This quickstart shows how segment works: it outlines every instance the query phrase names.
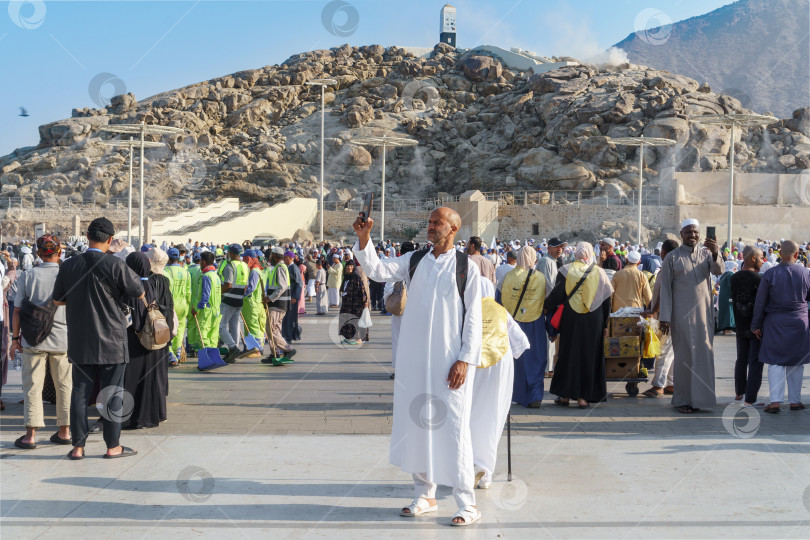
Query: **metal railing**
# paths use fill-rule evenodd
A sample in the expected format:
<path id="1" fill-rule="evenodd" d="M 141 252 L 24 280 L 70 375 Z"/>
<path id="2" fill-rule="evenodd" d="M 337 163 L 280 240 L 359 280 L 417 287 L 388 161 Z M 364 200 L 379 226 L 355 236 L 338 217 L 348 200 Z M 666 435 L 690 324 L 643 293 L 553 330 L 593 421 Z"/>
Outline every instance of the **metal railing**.
<path id="1" fill-rule="evenodd" d="M 173 236 L 182 235 L 224 222 L 257 210 L 261 210 L 267 207 L 267 203 L 263 202 L 256 202 L 242 206 L 237 210 L 231 211 L 221 215 L 212 217 L 206 220 L 189 224 L 173 230 L 167 231 L 162 235 L 169 236 Z"/>
<path id="2" fill-rule="evenodd" d="M 523 191 L 502 191 L 482 192 L 486 200 L 505 205 L 572 205 L 637 206 L 638 190 L 633 190 L 623 195 L 614 190 L 597 189 L 595 190 L 545 190 Z M 451 196 L 434 197 L 419 199 L 402 199 L 390 197 L 386 198 L 386 211 L 398 212 L 431 210 L 446 203 L 459 201 L 460 195 L 449 195 Z M 362 206 L 361 198 L 355 198 L 347 202 L 324 201 L 324 210 L 329 211 L 360 211 Z M 662 197 L 658 188 L 645 188 L 643 192 L 643 205 L 662 206 Z M 376 212 L 380 211 L 380 199 L 374 199 L 372 210 Z"/>
<path id="3" fill-rule="evenodd" d="M 596 190 L 562 190 L 498 191 L 482 192 L 486 200 L 508 205 L 560 204 L 567 205 L 602 205 L 606 206 L 623 205 L 635 206 L 638 195 L 637 189 L 627 192 L 624 196 L 613 190 L 598 189 Z M 30 196 L 22 197 L 0 197 L 0 209 L 31 209 L 78 210 L 97 209 L 126 210 L 128 202 L 127 197 L 105 198 L 88 198 L 77 204 L 70 196 L 59 195 L 51 197 Z M 448 195 L 414 199 L 395 198 L 389 195 L 386 200 L 386 210 L 395 212 L 431 210 L 443 204 L 459 201 L 460 195 Z M 153 200 L 147 199 L 146 204 L 152 209 L 166 207 L 176 212 L 197 208 L 201 204 L 191 199 L 178 199 Z M 347 202 L 333 201 L 324 201 L 324 208 L 328 211 L 361 211 L 362 201 L 358 196 Z M 643 190 L 643 205 L 662 206 L 662 196 L 659 189 L 650 187 Z M 381 202 L 378 198 L 374 200 L 372 211 L 380 212 Z M 133 208 L 138 208 L 138 200 L 133 197 Z"/>
<path id="4" fill-rule="evenodd" d="M 0 209 L 31 209 L 76 210 L 99 209 L 127 210 L 128 198 L 97 198 L 83 199 L 81 203 L 74 202 L 71 196 L 57 196 L 49 197 L 28 196 L 24 197 L 0 197 Z M 199 203 L 190 199 L 147 200 L 146 203 L 150 208 L 164 206 L 171 207 L 172 211 L 189 210 L 198 207 Z M 138 208 L 138 202 L 137 197 L 133 197 L 133 208 Z"/>
<path id="5" fill-rule="evenodd" d="M 487 200 L 509 205 L 555 204 L 572 205 L 627 206 L 637 206 L 638 190 L 632 190 L 623 194 L 615 190 L 596 189 L 594 190 L 545 190 L 523 191 L 504 191 L 482 192 Z M 662 195 L 659 188 L 646 188 L 643 192 L 643 205 L 661 206 L 662 202 Z"/>

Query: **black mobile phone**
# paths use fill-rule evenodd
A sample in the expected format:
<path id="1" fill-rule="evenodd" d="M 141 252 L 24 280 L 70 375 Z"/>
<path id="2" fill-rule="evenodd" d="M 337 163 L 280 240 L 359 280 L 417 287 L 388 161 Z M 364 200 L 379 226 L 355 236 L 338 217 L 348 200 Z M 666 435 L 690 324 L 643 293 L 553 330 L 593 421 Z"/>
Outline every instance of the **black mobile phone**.
<path id="1" fill-rule="evenodd" d="M 712 239 L 716 241 L 716 227 L 714 226 L 708 226 L 707 229 L 706 237 Z"/>
<path id="2" fill-rule="evenodd" d="M 363 204 L 361 214 L 361 219 L 363 223 L 367 222 L 371 212 L 373 200 L 373 193 L 365 193 L 363 200 Z"/>

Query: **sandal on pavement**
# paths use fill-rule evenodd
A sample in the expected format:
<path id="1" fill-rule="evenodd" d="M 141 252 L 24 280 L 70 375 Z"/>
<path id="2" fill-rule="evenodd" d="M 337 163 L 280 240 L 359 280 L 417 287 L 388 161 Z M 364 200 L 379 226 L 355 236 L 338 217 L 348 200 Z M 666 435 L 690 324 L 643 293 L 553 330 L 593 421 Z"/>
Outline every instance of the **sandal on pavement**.
<path id="1" fill-rule="evenodd" d="M 800 403 L 796 404 L 790 404 L 790 410 L 794 411 L 798 410 L 802 410 L 806 409 L 806 406 L 804 404 Z"/>
<path id="2" fill-rule="evenodd" d="M 106 459 L 112 459 L 116 458 L 127 457 L 137 455 L 138 452 L 128 447 L 122 446 L 122 453 L 114 455 L 105 454 L 103 457 Z"/>
<path id="3" fill-rule="evenodd" d="M 24 436 L 20 437 L 14 441 L 14 446 L 21 449 L 31 450 L 37 448 L 37 444 L 35 443 L 29 443 L 23 442 L 23 440 Z"/>
<path id="4" fill-rule="evenodd" d="M 464 521 L 459 522 L 451 521 L 451 526 L 468 526 L 479 520 L 482 516 L 481 512 L 474 506 L 469 506 L 469 505 L 459 509 L 452 519 L 460 518 Z"/>
<path id="5" fill-rule="evenodd" d="M 427 499 L 420 497 L 418 497 L 408 506 L 402 509 L 400 513 L 401 517 L 414 517 L 437 511 L 439 504 L 431 505 Z"/>
<path id="6" fill-rule="evenodd" d="M 651 398 L 656 398 L 661 396 L 664 394 L 664 390 L 661 388 L 656 387 L 652 387 L 641 394 L 643 395 L 643 396 Z"/>
<path id="7" fill-rule="evenodd" d="M 667 395 L 673 395 L 674 393 L 674 386 L 665 386 L 664 389 L 664 394 Z"/>
<path id="8" fill-rule="evenodd" d="M 686 414 L 690 414 L 696 412 L 697 410 L 688 405 L 684 405 L 684 406 L 677 407 L 677 409 L 676 409 L 679 413 Z"/>
<path id="9" fill-rule="evenodd" d="M 50 441 L 56 444 L 65 445 L 71 444 L 72 442 L 71 438 L 64 439 L 60 437 L 58 433 L 59 432 L 55 433 L 50 437 Z"/>
<path id="10" fill-rule="evenodd" d="M 84 450 L 82 450 L 82 454 L 79 456 L 74 456 L 74 449 L 72 449 L 67 453 L 67 457 L 72 460 L 81 460 L 85 458 Z"/>
<path id="11" fill-rule="evenodd" d="M 781 412 L 781 406 L 775 406 L 767 405 L 763 410 L 764 412 L 773 414 L 777 414 Z"/>
<path id="12" fill-rule="evenodd" d="M 563 407 L 568 407 L 569 405 L 569 401 L 562 401 L 562 399 L 558 397 L 554 401 L 555 405 L 557 405 Z"/>

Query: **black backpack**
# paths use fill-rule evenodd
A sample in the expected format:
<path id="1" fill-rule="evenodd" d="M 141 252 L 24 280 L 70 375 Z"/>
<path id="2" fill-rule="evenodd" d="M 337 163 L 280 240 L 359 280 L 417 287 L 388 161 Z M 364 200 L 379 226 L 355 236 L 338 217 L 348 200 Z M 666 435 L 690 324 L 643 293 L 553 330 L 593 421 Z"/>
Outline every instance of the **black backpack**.
<path id="1" fill-rule="evenodd" d="M 466 287 L 469 259 L 465 253 L 454 250 L 456 257 L 456 280 L 458 292 L 462 303 L 462 327 L 464 318 L 466 314 L 466 308 L 464 296 L 464 292 Z M 409 262 L 409 279 L 412 280 L 417 267 L 419 263 L 427 254 L 431 248 L 426 247 L 418 251 L 414 252 Z"/>

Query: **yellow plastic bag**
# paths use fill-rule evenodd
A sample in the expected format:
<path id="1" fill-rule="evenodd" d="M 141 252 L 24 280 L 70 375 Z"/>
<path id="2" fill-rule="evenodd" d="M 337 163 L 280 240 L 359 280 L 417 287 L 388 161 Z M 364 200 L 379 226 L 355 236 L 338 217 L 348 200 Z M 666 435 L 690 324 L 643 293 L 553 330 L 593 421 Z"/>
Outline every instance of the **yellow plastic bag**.
<path id="1" fill-rule="evenodd" d="M 644 342 L 642 352 L 643 358 L 653 358 L 657 356 L 661 353 L 660 341 L 658 336 L 652 326 L 646 326 L 644 330 Z"/>

